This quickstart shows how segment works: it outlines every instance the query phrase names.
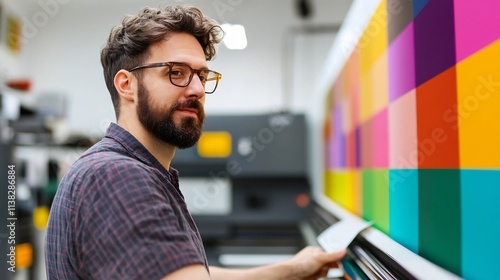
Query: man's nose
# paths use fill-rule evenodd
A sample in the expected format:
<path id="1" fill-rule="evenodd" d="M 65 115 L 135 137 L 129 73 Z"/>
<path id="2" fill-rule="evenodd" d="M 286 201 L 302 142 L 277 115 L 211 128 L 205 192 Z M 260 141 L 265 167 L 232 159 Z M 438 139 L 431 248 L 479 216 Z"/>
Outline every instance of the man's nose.
<path id="1" fill-rule="evenodd" d="M 195 73 L 194 72 L 193 77 L 189 85 L 188 86 L 188 90 L 187 90 L 189 95 L 195 95 L 199 98 L 203 97 L 205 94 L 205 88 L 199 77 L 197 73 Z"/>

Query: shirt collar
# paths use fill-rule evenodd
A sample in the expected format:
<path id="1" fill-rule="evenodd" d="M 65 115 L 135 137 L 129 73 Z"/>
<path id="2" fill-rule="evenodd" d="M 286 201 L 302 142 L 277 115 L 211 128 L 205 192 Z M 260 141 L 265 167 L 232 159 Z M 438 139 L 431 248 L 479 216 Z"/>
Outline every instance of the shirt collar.
<path id="1" fill-rule="evenodd" d="M 118 142 L 122 146 L 126 149 L 131 156 L 136 158 L 142 162 L 148 165 L 156 168 L 164 173 L 169 175 L 174 182 L 178 183 L 178 171 L 171 167 L 167 171 L 165 168 L 132 134 L 120 126 L 115 123 L 111 123 L 106 132 L 105 138 L 110 138 Z"/>

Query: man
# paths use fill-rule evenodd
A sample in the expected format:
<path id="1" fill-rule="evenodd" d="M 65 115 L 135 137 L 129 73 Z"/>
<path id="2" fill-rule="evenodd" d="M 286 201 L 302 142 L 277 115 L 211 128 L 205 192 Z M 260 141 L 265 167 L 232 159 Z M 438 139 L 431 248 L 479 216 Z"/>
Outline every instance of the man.
<path id="1" fill-rule="evenodd" d="M 113 29 L 101 54 L 106 83 L 111 95 L 118 122 L 110 125 L 105 137 L 75 162 L 62 179 L 51 210 L 45 245 L 46 268 L 49 279 L 148 279 L 312 279 L 325 273 L 326 269 L 344 255 L 345 251 L 328 254 L 315 247 L 308 247 L 286 262 L 248 269 L 227 269 L 208 266 L 201 238 L 189 213 L 178 185 L 178 173 L 170 165 L 176 149 L 193 146 L 202 134 L 205 94 L 214 92 L 222 75 L 207 68 L 207 61 L 214 57 L 217 44 L 221 41 L 223 32 L 214 20 L 206 17 L 196 8 L 188 6 L 173 6 L 163 9 L 145 8 L 136 16 L 126 17 L 121 24 Z"/>

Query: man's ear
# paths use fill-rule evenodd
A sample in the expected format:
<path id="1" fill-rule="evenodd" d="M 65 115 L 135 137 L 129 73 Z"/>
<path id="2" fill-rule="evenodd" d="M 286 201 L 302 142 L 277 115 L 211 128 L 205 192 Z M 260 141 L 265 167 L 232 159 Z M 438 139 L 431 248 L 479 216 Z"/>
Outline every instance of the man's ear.
<path id="1" fill-rule="evenodd" d="M 133 102 L 135 98 L 135 94 L 137 87 L 137 80 L 135 76 L 133 74 L 126 70 L 122 69 L 122 70 L 118 71 L 114 78 L 114 85 L 118 93 L 121 97 L 125 99 Z"/>

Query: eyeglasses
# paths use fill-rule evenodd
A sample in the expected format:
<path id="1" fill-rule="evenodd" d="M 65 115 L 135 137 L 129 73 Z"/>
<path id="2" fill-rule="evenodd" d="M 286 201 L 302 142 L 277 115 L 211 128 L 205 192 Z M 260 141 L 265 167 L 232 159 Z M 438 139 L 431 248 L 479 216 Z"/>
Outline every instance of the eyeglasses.
<path id="1" fill-rule="evenodd" d="M 176 62 L 159 62 L 157 63 L 152 63 L 134 67 L 127 71 L 131 72 L 137 70 L 146 68 L 163 67 L 168 67 L 168 74 L 170 82 L 174 85 L 180 87 L 187 87 L 190 83 L 195 73 L 197 74 L 199 78 L 205 89 L 205 93 L 209 94 L 213 93 L 216 89 L 219 81 L 222 77 L 221 73 L 207 69 L 194 69 L 188 65 L 184 63 Z"/>

